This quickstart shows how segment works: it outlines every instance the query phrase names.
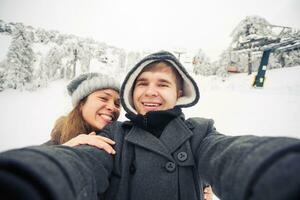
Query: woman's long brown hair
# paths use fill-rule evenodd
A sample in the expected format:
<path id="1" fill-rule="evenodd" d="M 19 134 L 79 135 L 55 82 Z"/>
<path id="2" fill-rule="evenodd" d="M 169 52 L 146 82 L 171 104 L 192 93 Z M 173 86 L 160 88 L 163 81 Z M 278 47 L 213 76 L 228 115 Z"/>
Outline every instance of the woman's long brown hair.
<path id="1" fill-rule="evenodd" d="M 81 106 L 86 102 L 87 97 L 85 97 L 85 98 L 81 100 L 77 106 L 66 116 L 63 116 L 57 119 L 54 126 L 53 130 L 51 132 L 51 139 L 53 143 L 58 144 L 62 144 L 75 137 L 80 134 L 88 134 L 93 131 L 96 131 L 87 123 L 86 123 L 82 116 L 81 110 Z"/>

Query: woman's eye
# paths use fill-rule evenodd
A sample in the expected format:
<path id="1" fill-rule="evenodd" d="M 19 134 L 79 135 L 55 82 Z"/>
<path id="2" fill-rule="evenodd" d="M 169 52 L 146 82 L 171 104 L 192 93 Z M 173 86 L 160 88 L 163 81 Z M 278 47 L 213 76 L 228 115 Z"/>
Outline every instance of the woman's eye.
<path id="1" fill-rule="evenodd" d="M 102 101 L 106 101 L 109 100 L 105 97 L 100 97 L 98 98 Z"/>

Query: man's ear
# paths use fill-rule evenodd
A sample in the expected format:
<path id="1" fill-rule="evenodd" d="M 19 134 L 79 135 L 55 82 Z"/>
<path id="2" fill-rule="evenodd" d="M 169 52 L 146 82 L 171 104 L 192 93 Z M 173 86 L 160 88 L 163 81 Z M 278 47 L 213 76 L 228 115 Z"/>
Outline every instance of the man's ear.
<path id="1" fill-rule="evenodd" d="M 177 94 L 177 98 L 181 98 L 179 97 L 183 96 L 183 91 L 182 90 L 178 90 Z"/>

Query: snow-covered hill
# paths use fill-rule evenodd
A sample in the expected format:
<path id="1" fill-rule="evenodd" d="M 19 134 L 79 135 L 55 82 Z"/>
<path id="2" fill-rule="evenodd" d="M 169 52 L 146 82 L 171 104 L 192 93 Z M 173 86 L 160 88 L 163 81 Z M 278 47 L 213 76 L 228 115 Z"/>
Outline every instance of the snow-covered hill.
<path id="1" fill-rule="evenodd" d="M 233 135 L 247 134 L 300 137 L 300 125 L 298 116 L 300 112 L 300 66 L 291 68 L 285 68 L 267 71 L 267 80 L 263 89 L 257 89 L 250 87 L 254 77 L 243 74 L 236 74 L 232 75 L 225 81 L 216 77 L 207 77 L 195 76 L 201 91 L 201 100 L 194 108 L 183 109 L 187 117 L 193 117 L 197 116 L 215 119 L 216 128 L 222 133 Z M 0 151 L 23 146 L 43 143 L 49 139 L 50 132 L 56 119 L 61 115 L 67 113 L 71 108 L 71 103 L 69 98 L 65 89 L 66 81 L 53 82 L 48 88 L 41 89 L 35 92 L 8 90 L 0 93 Z M 119 120 L 125 120 L 124 113 Z"/>
<path id="2" fill-rule="evenodd" d="M 202 116 L 214 119 L 218 130 L 223 133 L 235 135 L 246 134 L 250 134 L 276 136 L 283 136 L 300 137 L 300 126 L 298 117 L 300 109 L 300 66 L 296 67 L 276 69 L 267 71 L 266 77 L 267 77 L 264 88 L 252 88 L 251 85 L 254 79 L 254 75 L 240 74 L 235 74 L 228 78 L 225 82 L 215 77 L 197 77 L 201 93 L 201 99 L 196 108 L 187 109 L 188 116 Z"/>

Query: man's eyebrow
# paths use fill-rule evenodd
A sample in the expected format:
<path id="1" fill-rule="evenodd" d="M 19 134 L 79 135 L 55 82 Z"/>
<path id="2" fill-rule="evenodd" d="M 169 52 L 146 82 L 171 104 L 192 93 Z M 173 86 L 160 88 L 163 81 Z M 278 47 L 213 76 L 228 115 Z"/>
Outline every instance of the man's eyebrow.
<path id="1" fill-rule="evenodd" d="M 157 81 L 170 84 L 172 83 L 168 80 L 164 79 L 160 79 Z"/>
<path id="2" fill-rule="evenodd" d="M 147 81 L 147 79 L 145 78 L 138 78 L 137 77 L 136 82 L 141 81 Z"/>
<path id="3" fill-rule="evenodd" d="M 137 77 L 136 82 L 146 82 L 149 81 L 145 78 L 138 78 Z M 172 83 L 168 80 L 164 79 L 158 79 L 159 82 L 164 83 L 170 84 Z"/>

